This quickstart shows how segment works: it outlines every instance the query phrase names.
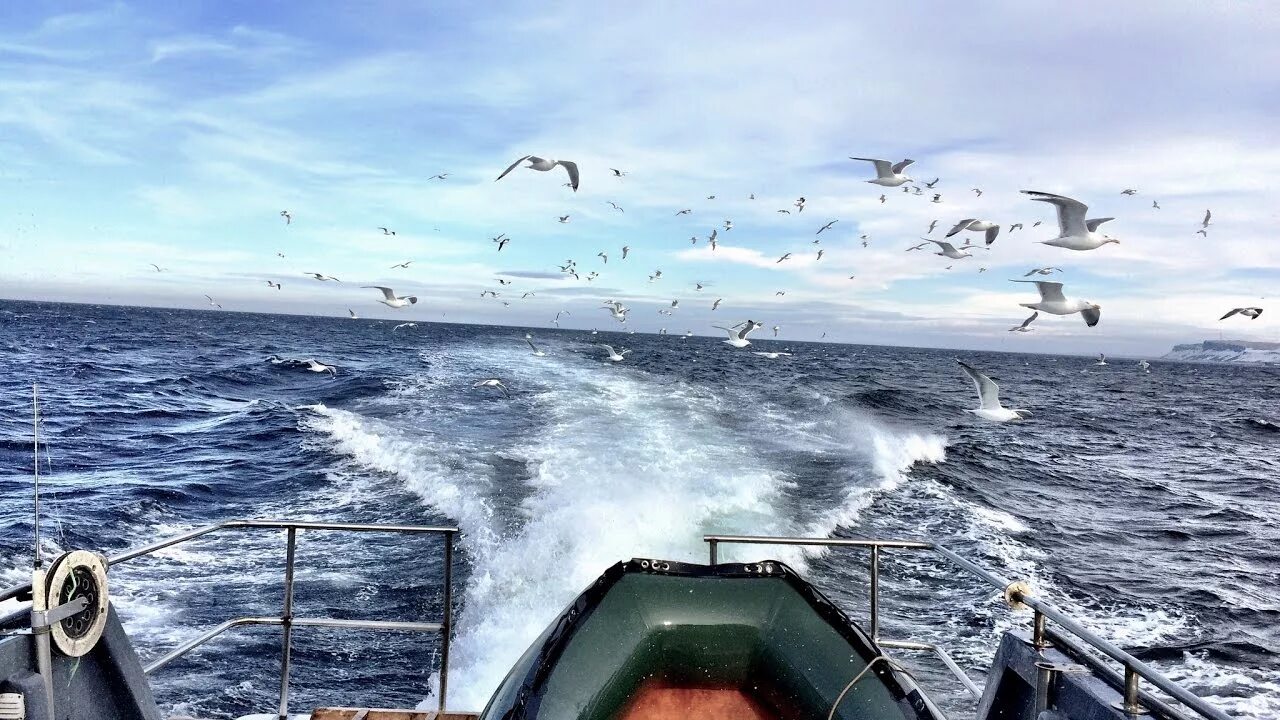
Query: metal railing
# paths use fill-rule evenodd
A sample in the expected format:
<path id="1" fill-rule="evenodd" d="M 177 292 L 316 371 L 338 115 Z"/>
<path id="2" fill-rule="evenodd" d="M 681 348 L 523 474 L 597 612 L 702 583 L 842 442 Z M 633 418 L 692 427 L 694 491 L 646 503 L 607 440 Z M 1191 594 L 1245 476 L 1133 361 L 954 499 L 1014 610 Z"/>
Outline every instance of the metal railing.
<path id="1" fill-rule="evenodd" d="M 446 709 L 447 679 L 452 618 L 452 581 L 453 547 L 458 528 L 406 525 L 392 525 L 249 519 L 227 521 L 202 527 L 119 554 L 108 559 L 109 566 L 119 564 L 225 529 L 270 529 L 286 531 L 286 548 L 283 608 L 279 616 L 233 618 L 180 645 L 144 667 L 143 672 L 149 675 L 231 629 L 242 626 L 278 626 L 282 628 L 282 650 L 278 714 L 281 719 L 287 718 L 293 629 L 297 627 L 317 627 L 387 631 L 438 632 L 442 634 L 438 709 L 443 714 Z M 299 530 L 421 534 L 439 534 L 444 536 L 443 617 L 439 623 L 334 619 L 294 617 L 294 587 L 297 535 Z M 31 589 L 29 584 L 0 592 L 0 601 L 23 595 Z"/>
<path id="2" fill-rule="evenodd" d="M 930 551 L 1003 592 L 1008 600 L 1033 609 L 1032 640 L 1036 648 L 1047 647 L 1047 637 L 1052 636 L 1075 654 L 1088 657 L 1080 643 L 1091 650 L 1119 662 L 1123 668 L 1123 674 L 1103 672 L 1105 676 L 1122 686 L 1122 699 L 1118 707 L 1130 716 L 1141 714 L 1144 704 L 1168 711 L 1172 709 L 1140 688 L 1139 678 L 1144 679 L 1200 716 L 1212 720 L 1233 720 L 1230 716 L 1166 677 L 1139 659 L 1089 630 L 1057 607 L 1032 595 L 1026 583 L 1007 581 L 989 570 L 958 555 L 942 545 L 924 541 L 720 535 L 705 535 L 711 564 L 717 564 L 719 544 L 857 547 L 870 549 L 869 586 L 870 635 L 881 647 L 934 652 L 974 696 L 981 696 L 978 688 L 941 648 L 932 644 L 898 640 L 881 639 L 879 635 L 879 578 L 881 550 L 886 548 Z M 1049 619 L 1070 636 L 1046 627 Z"/>

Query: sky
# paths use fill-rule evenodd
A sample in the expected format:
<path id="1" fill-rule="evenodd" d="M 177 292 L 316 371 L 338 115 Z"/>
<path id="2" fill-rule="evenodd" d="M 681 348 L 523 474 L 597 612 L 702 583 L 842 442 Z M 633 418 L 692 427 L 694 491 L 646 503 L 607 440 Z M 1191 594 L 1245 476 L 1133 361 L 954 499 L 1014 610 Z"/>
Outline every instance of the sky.
<path id="1" fill-rule="evenodd" d="M 748 318 L 781 327 L 781 338 L 993 350 L 1150 355 L 1203 339 L 1280 340 L 1280 306 L 1255 319 L 1217 320 L 1228 308 L 1270 304 L 1280 282 L 1278 215 L 1280 84 L 1280 10 L 1263 2 L 1038 3 L 492 2 L 298 4 L 251 2 L 49 2 L 0 5 L 0 298 L 210 309 L 206 293 L 228 310 L 543 326 L 563 309 L 562 327 L 620 329 L 600 304 L 617 299 L 632 308 L 626 329 L 707 335 Z M 1019 193 L 1029 189 L 1065 194 L 1085 202 L 1119 243 L 1083 253 L 1036 244 L 1058 234 L 1052 208 Z M 1006 332 L 1028 315 L 1035 288 L 1009 282 L 1038 266 L 1059 266 L 1066 293 L 1102 305 L 1100 325 L 1042 314 L 1029 333 Z M 963 217 L 988 219 L 1005 226 L 993 246 L 959 262 L 907 249 L 937 220 L 936 239 Z M 867 184 L 873 169 L 849 156 L 916 160 L 907 173 L 938 186 L 921 197 Z M 513 160 L 527 154 L 577 161 L 582 171 L 579 191 L 564 187 L 565 173 L 518 170 L 494 180 Z M 387 309 L 365 285 L 387 285 L 420 299 L 408 309 Z M 1207 237 L 1196 234 L 1206 209 L 1214 210 Z M 309 271 L 337 276 L 341 283 L 310 280 Z M 503 233 L 512 239 L 502 251 L 489 239 Z M 580 280 L 559 272 L 575 259 Z M 705 240 L 718 227 L 716 251 Z"/>

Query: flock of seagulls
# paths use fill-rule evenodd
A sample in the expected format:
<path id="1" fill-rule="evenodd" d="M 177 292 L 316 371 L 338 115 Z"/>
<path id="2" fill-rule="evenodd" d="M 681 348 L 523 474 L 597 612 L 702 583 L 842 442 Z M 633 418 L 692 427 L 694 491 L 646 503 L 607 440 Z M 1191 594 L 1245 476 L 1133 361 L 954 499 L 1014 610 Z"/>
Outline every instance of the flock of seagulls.
<path id="1" fill-rule="evenodd" d="M 1038 243 L 1079 253 L 1098 250 L 1121 241 L 1099 230 L 1114 217 L 1088 218 L 1088 205 L 1072 197 L 1034 190 L 1023 190 L 1030 200 L 1053 206 L 1058 220 L 1058 235 Z M 1100 323 L 1102 306 L 1088 299 L 1067 297 L 1062 281 L 1026 278 L 1064 273 L 1060 266 L 1035 267 L 1011 282 L 1034 284 L 1040 299 L 1019 305 L 1035 312 L 1007 332 L 1028 333 L 1041 314 L 1068 316 L 1078 313 L 1089 328 Z M 907 253 L 934 245 L 937 251 L 931 254 L 955 261 L 976 257 L 974 251 L 991 251 L 1005 226 L 994 220 L 970 217 L 955 222 L 942 240 L 922 236 L 923 242 L 906 248 Z M 925 189 L 936 190 L 941 178 L 919 183 L 904 172 L 915 162 L 908 158 L 895 163 L 882 159 L 850 156 L 850 160 L 872 163 L 876 176 L 864 182 L 883 188 L 899 188 L 908 195 L 926 196 Z M 959 361 L 962 370 L 974 381 L 981 405 L 970 412 L 983 419 L 1000 422 L 1023 419 L 1029 411 L 1002 407 L 997 384 L 976 368 Z M 580 184 L 579 168 L 576 162 L 526 155 L 513 162 L 495 178 L 497 183 L 519 167 L 544 173 L 563 167 L 569 182 L 563 184 L 576 192 Z M 736 349 L 751 347 L 750 334 L 764 326 L 764 322 L 748 319 L 735 325 L 712 325 L 727 334 L 722 342 Z M 397 294 L 393 288 L 381 284 L 359 287 L 380 292 L 379 303 L 397 310 L 417 304 L 418 296 Z M 581 271 L 571 258 L 558 268 L 567 277 L 590 282 L 601 276 L 598 270 Z M 618 300 L 605 300 L 602 306 L 612 320 L 625 325 L 632 310 Z M 733 219 L 726 219 L 706 236 L 706 245 L 714 253 L 720 244 L 719 234 L 729 234 L 735 227 Z M 314 360 L 288 361 L 272 356 L 272 363 L 295 363 L 309 370 L 336 375 L 336 368 Z M 1237 315 L 1256 320 L 1263 312 L 1262 307 L 1238 307 L 1221 316 L 1222 321 Z M 840 218 L 826 220 L 814 233 L 813 246 L 823 243 L 825 233 L 834 233 Z M 622 363 L 631 350 L 600 344 L 611 363 Z M 809 204 L 805 195 L 776 213 L 800 216 Z M 478 380 L 473 387 L 498 389 L 506 396 L 510 391 L 500 378 Z M 1206 237 L 1213 222 L 1212 212 L 1207 209 L 1195 232 Z M 339 278 L 321 272 L 306 272 L 314 281 L 341 283 Z M 504 233 L 490 239 L 501 253 L 512 239 Z M 789 352 L 753 351 L 755 355 L 769 359 L 791 356 Z M 658 314 L 672 317 L 680 306 L 678 297 Z M 527 334 L 525 340 L 534 357 L 546 356 Z M 779 254 L 774 266 L 795 259 L 796 250 Z M 674 217 L 692 217 L 694 207 L 675 209 Z M 617 168 L 608 168 L 612 177 L 620 181 L 630 173 Z M 286 225 L 292 225 L 295 216 L 288 209 L 279 212 Z M 650 284 L 662 281 L 662 269 L 656 269 L 648 276 Z M 1008 224 L 1006 235 L 1025 229 L 1024 222 Z M 609 264 L 609 253 L 602 250 L 596 255 L 602 267 Z M 623 244 L 617 257 L 626 262 L 632 248 Z M 390 265 L 391 270 L 409 269 L 413 259 Z M 480 296 L 501 299 L 500 290 L 485 290 Z M 725 298 L 717 297 L 710 304 L 711 311 L 718 311 Z M 822 261 L 828 249 L 817 247 L 814 261 Z M 610 199 L 606 204 L 620 214 L 626 209 Z M 397 236 L 393 228 L 377 226 L 384 236 Z M 414 322 L 396 324 L 392 331 L 416 327 Z M 1131 197 L 1139 194 L 1136 188 L 1124 188 L 1120 194 Z M 933 192 L 930 203 L 942 204 L 942 192 Z M 873 241 L 866 233 L 858 237 L 865 248 Z M 932 220 L 924 234 L 932 234 L 940 220 Z M 213 297 L 205 295 L 211 308 L 223 308 Z M 570 314 L 562 309 L 551 323 L 558 327 L 561 316 Z M 570 223 L 570 214 L 556 216 L 560 224 Z M 268 286 L 281 291 L 283 283 L 266 280 Z M 429 179 L 445 181 L 450 173 L 439 173 Z M 160 264 L 150 264 L 156 273 L 168 272 Z M 1145 359 L 1138 365 L 1144 373 L 1151 371 Z M 504 288 L 513 281 L 500 278 L 497 283 Z M 979 198 L 984 191 L 976 186 L 970 190 Z M 696 246 L 702 238 L 694 234 L 689 242 Z M 975 244 L 970 233 L 980 235 L 982 244 Z M 773 297 L 785 297 L 787 290 L 777 290 Z M 773 325 L 773 334 L 776 339 L 781 326 Z M 698 282 L 694 291 L 702 291 L 705 283 Z M 878 201 L 885 204 L 889 196 L 881 194 Z M 521 299 L 533 296 L 534 292 L 523 292 Z M 359 319 L 354 310 L 349 309 L 350 318 Z M 1161 209 L 1158 201 L 1153 200 L 1152 209 Z M 1101 355 L 1097 365 L 1108 364 Z M 1042 224 L 1038 220 L 1029 227 L 1035 228 Z M 682 337 L 694 335 L 690 329 Z M 665 327 L 658 334 L 668 335 Z"/>

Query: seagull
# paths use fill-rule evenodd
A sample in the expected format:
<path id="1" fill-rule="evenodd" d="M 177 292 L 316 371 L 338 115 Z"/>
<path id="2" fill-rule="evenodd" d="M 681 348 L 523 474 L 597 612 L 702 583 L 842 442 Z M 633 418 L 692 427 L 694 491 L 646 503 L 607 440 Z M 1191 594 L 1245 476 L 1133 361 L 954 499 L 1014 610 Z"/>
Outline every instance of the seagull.
<path id="1" fill-rule="evenodd" d="M 384 236 L 395 236 L 396 232 L 385 227 L 379 227 L 378 229 L 382 230 Z"/>
<path id="2" fill-rule="evenodd" d="M 570 217 L 568 214 L 563 216 L 558 216 L 558 221 L 562 224 L 568 224 Z"/>
<path id="3" fill-rule="evenodd" d="M 838 219 L 830 221 L 820 228 L 815 234 L 820 235 L 824 231 L 831 228 L 834 224 L 838 222 Z"/>
<path id="4" fill-rule="evenodd" d="M 624 349 L 620 352 L 615 351 L 613 347 L 607 344 L 602 344 L 602 347 L 608 352 L 607 359 L 613 362 L 622 362 L 624 359 L 626 354 L 631 351 L 627 349 Z"/>
<path id="5" fill-rule="evenodd" d="M 493 378 L 478 381 L 473 385 L 473 389 L 485 387 L 495 387 L 501 390 L 505 397 L 509 397 L 508 387 L 499 379 Z"/>
<path id="6" fill-rule="evenodd" d="M 1206 210 L 1206 212 L 1201 224 L 1202 224 L 1202 228 L 1207 228 L 1211 223 L 1211 219 L 1212 215 L 1211 210 Z"/>
<path id="7" fill-rule="evenodd" d="M 1028 326 L 1038 318 L 1038 311 L 1037 311 L 1027 318 L 1018 326 L 1009 329 L 1009 332 L 1030 332 L 1031 328 Z"/>
<path id="8" fill-rule="evenodd" d="M 493 242 L 498 244 L 498 251 L 500 252 L 506 245 L 510 240 L 510 238 L 505 237 L 505 233 L 491 239 Z"/>
<path id="9" fill-rule="evenodd" d="M 1009 231 L 1011 233 L 1017 230 L 1025 228 L 1024 227 L 1023 223 L 1015 223 L 1010 226 Z"/>
<path id="10" fill-rule="evenodd" d="M 952 259 L 961 259 L 973 256 L 969 253 L 962 253 L 958 250 L 950 242 L 931 240 L 926 240 L 935 244 L 940 248 L 940 252 L 934 253 L 935 255 L 942 256 Z"/>
<path id="11" fill-rule="evenodd" d="M 330 281 L 341 282 L 338 278 L 331 276 L 326 276 L 322 274 L 318 273 L 311 272 L 303 273 L 311 276 L 315 279 L 319 281 Z"/>
<path id="12" fill-rule="evenodd" d="M 1151 372 L 1150 371 L 1150 363 L 1144 359 L 1139 361 L 1138 365 L 1141 370 L 1147 373 Z"/>
<path id="13" fill-rule="evenodd" d="M 791 214 L 790 210 L 784 209 L 780 209 L 775 212 L 782 214 Z"/>
<path id="14" fill-rule="evenodd" d="M 698 282 L 700 283 L 695 283 L 695 291 L 701 291 L 704 287 L 703 283 Z"/>
<path id="15" fill-rule="evenodd" d="M 679 301 L 680 300 L 676 299 L 671 302 L 670 307 L 674 309 L 678 308 Z"/>
<path id="16" fill-rule="evenodd" d="M 1021 191 L 1025 194 L 1032 195 L 1034 200 L 1053 204 L 1057 209 L 1060 234 L 1057 238 L 1040 243 L 1078 251 L 1094 250 L 1108 243 L 1118 243 L 1120 241 L 1097 231 L 1100 225 L 1115 218 L 1086 219 L 1087 205 L 1068 197 L 1036 191 Z"/>
<path id="17" fill-rule="evenodd" d="M 1263 312 L 1263 308 L 1257 307 L 1246 307 L 1244 308 L 1234 308 L 1222 316 L 1219 320 L 1224 320 L 1229 317 L 1238 314 L 1248 317 L 1252 319 L 1257 319 Z"/>
<path id="18" fill-rule="evenodd" d="M 931 222 L 927 232 L 927 234 L 931 233 L 936 227 L 938 223 L 938 219 L 937 221 L 936 219 Z"/>
<path id="19" fill-rule="evenodd" d="M 913 180 L 908 176 L 903 174 L 903 170 L 915 162 L 910 159 L 905 159 L 895 165 L 890 165 L 889 161 L 878 159 L 849 157 L 853 160 L 868 161 L 874 164 L 877 174 L 877 178 L 866 182 L 887 187 L 896 187 Z"/>
<path id="20" fill-rule="evenodd" d="M 612 168 L 609 168 L 615 177 L 621 178 L 627 174 L 627 172 Z"/>
<path id="21" fill-rule="evenodd" d="M 751 343 L 746 338 L 749 333 L 762 326 L 763 323 L 756 321 L 748 320 L 734 328 L 742 327 L 738 330 L 721 326 L 712 326 L 718 329 L 725 330 L 729 337 L 724 342 L 736 348 L 748 347 Z"/>
<path id="22" fill-rule="evenodd" d="M 624 209 L 619 206 L 615 203 L 611 201 L 610 201 L 606 203 L 608 204 L 614 209 L 620 212 L 625 212 Z"/>
<path id="23" fill-rule="evenodd" d="M 349 308 L 348 310 L 350 317 L 350 319 L 359 319 L 357 314 L 353 310 Z"/>
<path id="24" fill-rule="evenodd" d="M 1046 276 L 1050 275 L 1055 271 L 1062 272 L 1061 268 L 1053 267 L 1044 267 L 1040 268 L 1032 269 L 1022 277 L 1029 277 L 1036 274 Z"/>
<path id="25" fill-rule="evenodd" d="M 720 305 L 722 301 L 722 298 L 717 298 L 713 303 L 712 307 L 712 311 L 715 311 Z"/>
<path id="26" fill-rule="evenodd" d="M 695 235 L 690 237 L 691 245 L 696 245 L 698 239 Z"/>
<path id="27" fill-rule="evenodd" d="M 713 200 L 716 199 L 716 196 L 714 195 L 710 195 L 705 199 L 709 200 Z"/>
<path id="28" fill-rule="evenodd" d="M 1050 281 L 1028 280 L 1011 280 L 1015 282 L 1034 283 L 1040 295 L 1040 301 L 1036 303 L 1020 303 L 1021 306 L 1058 315 L 1068 315 L 1079 312 L 1086 323 L 1089 327 L 1096 326 L 1100 319 L 1100 305 L 1083 300 L 1066 299 L 1062 291 L 1063 283 Z"/>
<path id="29" fill-rule="evenodd" d="M 291 213 L 287 210 L 282 210 L 279 214 L 286 219 L 286 223 L 287 225 L 291 224 L 292 217 Z"/>
<path id="30" fill-rule="evenodd" d="M 630 250 L 629 246 L 624 245 L 621 250 L 622 252 L 622 258 L 624 261 L 627 257 Z"/>
<path id="31" fill-rule="evenodd" d="M 419 299 L 415 296 L 396 296 L 394 292 L 391 288 L 383 286 L 360 286 L 365 289 L 379 289 L 383 294 L 384 298 L 378 301 L 392 308 L 401 308 L 411 304 L 415 304 Z"/>
<path id="32" fill-rule="evenodd" d="M 784 352 L 754 351 L 753 350 L 752 354 L 770 359 L 776 359 L 782 356 L 790 357 L 793 353 Z"/>
<path id="33" fill-rule="evenodd" d="M 933 181 L 925 183 L 925 187 L 929 189 L 933 189 L 935 185 L 936 185 L 940 178 L 935 178 Z"/>
<path id="34" fill-rule="evenodd" d="M 1122 190 L 1120 194 L 1130 196 L 1137 194 L 1138 191 L 1136 189 L 1128 188 L 1129 189 Z"/>
<path id="35" fill-rule="evenodd" d="M 319 373 L 327 372 L 336 378 L 336 366 L 321 363 L 313 359 L 308 359 L 302 362 L 306 365 L 308 370 Z"/>
<path id="36" fill-rule="evenodd" d="M 777 291 L 776 293 L 775 291 L 775 296 L 785 296 L 786 292 L 787 291 Z"/>
<path id="37" fill-rule="evenodd" d="M 806 198 L 802 196 L 797 199 L 793 204 L 797 209 L 797 213 L 802 213 L 806 202 Z"/>
<path id="38" fill-rule="evenodd" d="M 576 192 L 579 185 L 579 175 L 577 163 L 569 161 L 548 159 L 527 155 L 512 163 L 495 181 L 500 180 L 524 161 L 528 160 L 529 164 L 525 168 L 546 172 L 551 170 L 558 165 L 564 167 L 568 174 L 571 188 Z"/>
<path id="39" fill-rule="evenodd" d="M 1095 363 L 1095 365 L 1100 366 L 1105 366 L 1109 364 L 1106 361 L 1105 354 L 1100 353 L 1099 358 Z"/>
<path id="40" fill-rule="evenodd" d="M 524 292 L 521 297 L 520 299 L 523 300 L 528 298 L 529 297 L 536 296 L 536 292 Z"/>
<path id="41" fill-rule="evenodd" d="M 276 255 L 281 258 L 285 258 L 285 256 L 283 253 L 279 252 L 277 252 Z"/>
<path id="42" fill-rule="evenodd" d="M 408 269 L 409 265 L 415 261 L 409 260 L 411 261 L 406 261 L 402 263 L 391 266 L 390 269 L 398 269 L 396 268 Z"/>
<path id="43" fill-rule="evenodd" d="M 917 245 L 907 248 L 905 252 L 916 251 L 920 250 L 927 246 L 930 242 L 934 242 L 930 240 L 921 243 Z"/>
<path id="44" fill-rule="evenodd" d="M 1003 407 L 999 400 L 999 386 L 988 376 L 962 361 L 957 360 L 962 369 L 973 379 L 979 395 L 980 403 L 980 408 L 965 411 L 974 414 L 984 419 L 996 422 L 1003 422 L 1022 419 L 1023 415 L 1030 415 L 1030 411 L 1019 409 L 1008 409 Z"/>
<path id="45" fill-rule="evenodd" d="M 687 215 L 691 213 L 691 209 L 682 209 L 675 214 L 675 216 Z"/>
<path id="46" fill-rule="evenodd" d="M 161 268 L 159 265 L 152 263 L 149 264 L 154 268 L 156 272 L 165 272 L 166 270 L 167 269 Z"/>
<path id="47" fill-rule="evenodd" d="M 405 322 L 397 325 L 393 327 L 393 332 L 397 331 L 402 328 L 413 328 L 417 327 L 417 322 Z"/>
<path id="48" fill-rule="evenodd" d="M 931 201 L 933 203 L 940 203 L 942 202 L 941 198 L 941 194 L 935 193 Z"/>
<path id="49" fill-rule="evenodd" d="M 780 330 L 780 326 L 776 325 L 771 328 L 773 333 L 773 337 L 777 337 Z"/>
<path id="50" fill-rule="evenodd" d="M 1153 209 L 1161 209 L 1161 208 L 1158 203 L 1158 201 L 1153 201 L 1152 205 Z"/>
<path id="51" fill-rule="evenodd" d="M 727 232 L 733 229 L 733 224 L 732 220 L 724 220 L 724 228 Z"/>
<path id="52" fill-rule="evenodd" d="M 879 202 L 883 205 L 886 201 L 886 196 L 882 193 L 879 197 Z"/>
<path id="53" fill-rule="evenodd" d="M 608 260 L 608 255 L 602 251 L 597 254 L 597 257 L 601 257 L 603 264 L 607 264 Z"/>
<path id="54" fill-rule="evenodd" d="M 945 236 L 949 238 L 962 231 L 985 232 L 985 243 L 988 247 L 994 242 L 1000 231 L 1000 225 L 987 221 L 976 219 L 964 219 L 955 225 Z"/>
<path id="55" fill-rule="evenodd" d="M 222 310 L 222 306 L 218 303 L 210 296 L 205 295 L 208 301 L 210 306 L 215 307 Z"/>
<path id="56" fill-rule="evenodd" d="M 783 255 L 774 263 L 776 264 L 780 263 L 790 258 L 791 257 L 791 253 L 787 253 Z"/>
<path id="57" fill-rule="evenodd" d="M 820 261 L 824 255 L 825 251 L 824 249 L 819 249 L 819 250 L 817 254 L 816 261 Z"/>
<path id="58" fill-rule="evenodd" d="M 268 287 L 273 287 L 278 290 L 282 290 L 282 284 L 278 282 L 273 282 L 267 279 L 266 283 Z"/>
<path id="59" fill-rule="evenodd" d="M 504 286 L 512 284 L 513 281 L 500 278 L 495 278 L 500 285 Z"/>
<path id="60" fill-rule="evenodd" d="M 447 179 L 447 178 L 450 173 L 440 173 L 430 177 L 429 180 L 443 180 Z"/>
<path id="61" fill-rule="evenodd" d="M 532 341 L 533 340 L 526 335 L 526 342 L 532 350 L 532 355 L 538 357 L 542 357 L 546 355 L 546 353 L 538 348 Z"/>
<path id="62" fill-rule="evenodd" d="M 977 197 L 981 197 L 983 193 L 983 191 L 979 188 L 974 187 L 976 188 L 971 188 L 971 190 L 975 193 Z"/>

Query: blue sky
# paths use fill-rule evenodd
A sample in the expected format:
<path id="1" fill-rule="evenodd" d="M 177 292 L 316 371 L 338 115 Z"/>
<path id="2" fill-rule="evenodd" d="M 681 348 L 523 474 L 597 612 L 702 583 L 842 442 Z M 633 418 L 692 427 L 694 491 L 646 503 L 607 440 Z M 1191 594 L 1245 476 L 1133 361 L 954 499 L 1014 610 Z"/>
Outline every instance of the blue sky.
<path id="1" fill-rule="evenodd" d="M 562 309 L 565 327 L 615 327 L 599 302 L 618 298 L 633 308 L 627 328 L 705 334 L 748 317 L 783 326 L 782 337 L 1011 350 L 1159 354 L 1175 343 L 1219 337 L 1275 340 L 1280 307 L 1254 321 L 1217 322 L 1231 306 L 1268 304 L 1280 275 L 1276 191 L 1280 13 L 1264 3 L 1075 3 L 1069 11 L 1018 2 L 877 4 L 853 8 L 845 3 L 361 3 L 342 8 L 254 2 L 156 3 L 9 3 L 0 10 L 0 297 L 207 308 L 206 293 L 231 310 L 273 311 L 544 326 Z M 1103 304 L 1102 324 L 1090 330 L 1077 318 L 1041 317 L 1031 334 L 1010 334 L 1035 292 L 1007 281 L 1043 264 L 1063 267 L 1067 293 Z M 1122 243 L 1082 254 L 1035 244 L 1056 234 L 1051 209 L 1018 194 L 1024 188 L 1064 193 L 1085 201 Z M 905 251 L 936 218 L 941 231 L 965 216 L 1027 226 L 1002 233 L 991 251 L 961 262 Z M 911 175 L 938 183 L 942 204 L 865 184 L 870 168 L 849 155 L 916 159 Z M 524 153 L 576 160 L 583 170 L 579 193 L 562 187 L 563 175 L 520 170 L 496 184 L 493 177 Z M 405 311 L 384 308 L 365 284 L 387 284 L 422 301 Z M 818 227 L 835 218 L 818 262 L 811 242 Z M 575 258 L 583 280 L 557 277 L 557 265 Z M 1195 234 L 1206 207 L 1215 211 L 1208 239 Z M 809 199 L 803 214 L 777 214 L 801 195 Z M 312 271 L 338 276 L 343 285 L 308 280 Z M 513 240 L 500 254 L 489 238 L 501 232 Z M 720 227 L 717 252 L 704 247 L 711 228 Z M 679 298 L 675 315 L 657 314 Z"/>

